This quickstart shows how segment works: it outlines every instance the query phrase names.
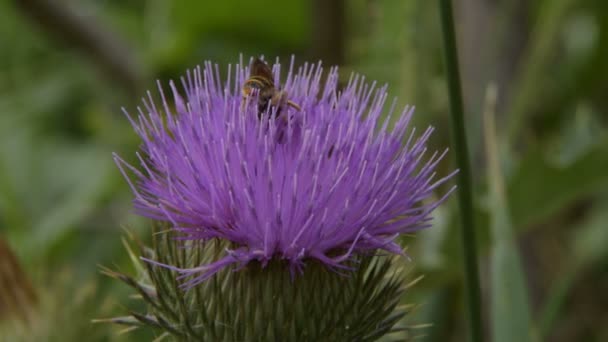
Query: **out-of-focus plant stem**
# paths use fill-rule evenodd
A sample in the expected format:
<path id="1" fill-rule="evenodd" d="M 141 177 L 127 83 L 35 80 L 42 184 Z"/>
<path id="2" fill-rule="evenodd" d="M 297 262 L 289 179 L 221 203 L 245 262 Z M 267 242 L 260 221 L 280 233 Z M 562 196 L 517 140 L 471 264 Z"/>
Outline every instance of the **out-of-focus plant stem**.
<path id="1" fill-rule="evenodd" d="M 42 28 L 44 33 L 54 37 L 60 41 L 83 52 L 92 61 L 98 65 L 102 71 L 120 84 L 132 95 L 139 96 L 143 92 L 142 85 L 146 83 L 147 76 L 141 61 L 136 54 L 119 35 L 111 31 L 104 25 L 96 20 L 93 16 L 80 14 L 76 9 L 75 4 L 69 6 L 60 2 L 45 0 L 20 0 L 14 2 L 23 14 L 32 20 Z"/>
<path id="2" fill-rule="evenodd" d="M 508 117 L 507 136 L 511 141 L 517 141 L 526 121 L 530 118 L 528 113 L 532 104 L 538 101 L 541 90 L 545 88 L 543 84 L 543 76 L 546 72 L 548 62 L 563 31 L 564 21 L 577 3 L 577 0 L 559 0 L 548 3 L 543 10 L 532 32 L 528 49 L 527 55 L 522 63 L 522 67 L 515 79 L 514 95 L 509 107 Z"/>
<path id="3" fill-rule="evenodd" d="M 444 48 L 444 54 L 450 103 L 451 129 L 452 140 L 459 171 L 457 178 L 461 230 L 462 246 L 464 257 L 464 266 L 466 278 L 465 283 L 468 305 L 470 342 L 482 342 L 482 328 L 480 304 L 480 293 L 476 238 L 473 214 L 472 195 L 472 186 L 470 166 L 464 120 L 461 88 L 454 28 L 452 5 L 450 0 L 439 0 Z"/>

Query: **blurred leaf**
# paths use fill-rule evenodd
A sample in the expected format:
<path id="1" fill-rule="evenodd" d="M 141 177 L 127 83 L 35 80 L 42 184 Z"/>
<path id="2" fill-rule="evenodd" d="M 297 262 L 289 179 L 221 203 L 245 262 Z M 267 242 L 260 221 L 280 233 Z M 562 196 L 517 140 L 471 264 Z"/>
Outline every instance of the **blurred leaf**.
<path id="1" fill-rule="evenodd" d="M 350 48 L 352 57 L 348 61 L 344 75 L 348 77 L 350 70 L 362 74 L 370 81 L 375 80 L 381 85 L 385 83 L 389 85 L 389 103 L 394 96 L 397 101 L 395 109 L 398 113 L 405 105 L 416 105 L 419 113 L 425 114 L 413 116 L 413 123 L 426 125 L 433 121 L 428 114 L 432 112 L 444 114 L 447 103 L 445 84 L 437 75 L 443 64 L 439 54 L 440 48 L 440 39 L 438 19 L 435 13 L 435 5 L 429 2 L 392 0 L 384 1 L 372 1 L 360 0 L 346 2 L 353 31 L 350 36 Z M 427 58 L 433 54 L 437 54 L 437 58 Z M 367 25 L 359 25 L 363 21 Z"/>
<path id="2" fill-rule="evenodd" d="M 509 204 L 512 210 L 514 225 L 519 227 L 532 225 L 556 213 L 574 201 L 582 197 L 606 188 L 608 184 L 608 140 L 604 137 L 601 141 L 597 141 L 576 159 L 568 165 L 557 165 L 549 161 L 543 150 L 535 150 L 529 153 L 521 162 L 519 168 L 512 177 L 509 186 Z"/>
<path id="3" fill-rule="evenodd" d="M 492 342 L 530 341 L 531 320 L 525 276 L 521 266 L 521 261 L 515 245 L 513 241 L 499 240 L 493 246 L 491 252 L 491 285 L 492 297 L 491 304 Z M 507 224 L 503 222 L 497 225 L 502 225 L 506 228 Z"/>
<path id="4" fill-rule="evenodd" d="M 110 331 L 90 322 L 91 319 L 102 312 L 110 312 L 109 307 L 100 305 L 101 300 L 99 291 L 91 280 L 77 283 L 69 270 L 64 269 L 51 273 L 50 279 L 44 282 L 44 286 L 35 288 L 40 297 L 40 302 L 36 310 L 32 313 L 31 322 L 27 324 L 0 324 L 0 335 L 2 341 L 43 341 L 56 342 L 71 341 L 108 341 L 114 334 Z"/>
<path id="5" fill-rule="evenodd" d="M 608 222 L 608 204 L 604 201 L 589 213 L 586 219 L 571 229 L 573 237 L 573 251 L 572 256 L 566 266 L 559 272 L 559 276 L 557 280 L 553 282 L 544 305 L 539 315 L 540 321 L 540 330 L 541 336 L 545 337 L 549 334 L 567 299 L 570 290 L 580 274 L 594 264 L 605 260 L 608 256 L 608 249 L 605 248 L 608 244 L 608 229 L 606 229 L 606 222 Z"/>
<path id="6" fill-rule="evenodd" d="M 608 255 L 608 231 L 607 225 L 608 219 L 608 205 L 603 203 L 589 214 L 588 218 L 581 223 L 579 227 L 572 229 L 573 235 L 574 258 L 576 264 L 582 265 L 586 265 L 604 260 Z"/>
<path id="7" fill-rule="evenodd" d="M 535 103 L 539 95 L 545 87 L 541 86 L 553 81 L 553 79 L 545 76 L 549 75 L 547 72 L 548 60 L 553 52 L 562 29 L 564 21 L 570 11 L 576 4 L 576 0 L 556 0 L 554 1 L 545 1 L 540 7 L 540 13 L 528 44 L 527 58 L 522 62 L 522 66 L 514 87 L 515 92 L 509 110 L 509 121 L 507 137 L 511 140 L 516 139 L 524 123 L 524 116 L 529 113 L 530 105 Z"/>
<path id="8" fill-rule="evenodd" d="M 162 31 L 148 30 L 156 36 L 150 36 L 148 49 L 153 57 L 153 62 L 164 76 L 167 72 L 175 74 L 181 71 L 185 65 L 191 66 L 205 60 L 212 60 L 216 62 L 236 62 L 240 52 L 246 55 L 261 54 L 272 57 L 277 54 L 289 54 L 304 50 L 309 41 L 310 21 L 311 13 L 308 2 L 300 0 L 285 2 L 276 2 L 268 0 L 248 1 L 204 2 L 190 0 L 175 2 L 163 9 L 169 17 L 163 17 L 158 8 L 158 3 L 148 11 L 149 19 L 158 18 L 163 27 Z M 149 21 L 151 27 L 155 22 Z M 165 24 L 165 20 L 171 24 Z"/>
<path id="9" fill-rule="evenodd" d="M 10 207 L 0 207 L 3 211 L 8 210 L 17 211 L 22 220 L 11 223 L 20 225 L 8 227 L 12 235 L 19 236 L 23 247 L 19 250 L 22 255 L 44 255 L 44 251 L 76 227 L 77 223 L 93 211 L 99 198 L 105 193 L 111 179 L 113 167 L 109 152 L 92 145 L 76 145 L 51 139 L 43 141 L 25 131 L 0 138 L 0 164 L 3 180 L 1 184 L 4 188 L 1 194 L 12 194 L 12 198 L 0 200 L 0 203 L 11 203 Z"/>
<path id="10" fill-rule="evenodd" d="M 203 33 L 211 35 L 222 33 L 257 40 L 263 40 L 279 44 L 292 44 L 300 42 L 306 37 L 307 26 L 308 2 L 299 0 L 279 3 L 268 0 L 263 0 L 239 2 L 203 2 L 190 0 L 173 3 L 173 16 L 180 19 L 172 21 L 181 28 L 181 34 L 194 35 Z"/>
<path id="11" fill-rule="evenodd" d="M 416 314 L 422 324 L 427 323 L 432 325 L 423 331 L 420 337 L 420 342 L 441 342 L 457 336 L 449 326 L 450 316 L 451 312 L 455 309 L 455 303 L 459 303 L 460 299 L 457 295 L 454 286 L 445 286 L 426 292 L 424 298 L 420 298 L 426 302 L 421 306 L 420 313 Z"/>
<path id="12" fill-rule="evenodd" d="M 604 134 L 602 124 L 597 114 L 588 103 L 579 103 L 574 111 L 570 112 L 570 115 L 562 121 L 560 129 L 555 132 L 554 138 L 546 140 L 548 160 L 560 166 L 567 167 L 575 162 L 579 158 L 589 151 L 592 147 L 600 141 Z"/>
<path id="13" fill-rule="evenodd" d="M 597 42 L 599 31 L 598 23 L 594 21 L 593 14 L 586 12 L 575 13 L 569 17 L 565 23 L 564 36 L 564 46 L 566 51 L 565 55 L 570 57 L 575 62 L 587 59 L 592 54 L 594 46 Z"/>
<path id="14" fill-rule="evenodd" d="M 531 319 L 526 278 L 514 236 L 504 190 L 504 180 L 502 176 L 499 155 L 498 143 L 495 131 L 494 112 L 496 101 L 496 87 L 490 86 L 487 90 L 487 105 L 484 118 L 486 142 L 486 159 L 488 163 L 489 201 L 492 234 L 490 255 L 491 289 L 491 312 L 492 342 L 531 341 Z"/>
<path id="15" fill-rule="evenodd" d="M 433 214 L 433 225 L 432 229 L 426 229 L 416 234 L 416 243 L 414 253 L 416 256 L 416 264 L 427 271 L 440 269 L 444 267 L 447 260 L 446 256 L 442 248 L 448 240 L 450 231 L 450 213 L 448 205 L 438 207 Z"/>

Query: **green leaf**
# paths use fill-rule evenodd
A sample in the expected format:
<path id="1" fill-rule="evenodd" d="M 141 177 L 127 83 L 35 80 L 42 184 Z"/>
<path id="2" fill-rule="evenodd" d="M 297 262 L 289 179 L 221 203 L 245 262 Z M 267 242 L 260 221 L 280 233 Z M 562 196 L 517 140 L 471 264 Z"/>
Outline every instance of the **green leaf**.
<path id="1" fill-rule="evenodd" d="M 516 84 L 513 88 L 516 92 L 513 97 L 509 110 L 508 135 L 511 139 L 517 138 L 525 122 L 524 118 L 529 119 L 526 115 L 530 113 L 530 109 L 547 85 L 554 81 L 549 75 L 548 68 L 550 58 L 559 40 L 567 14 L 578 4 L 576 0 L 557 0 L 544 2 L 540 16 L 537 20 L 528 44 L 528 50 L 526 58 L 523 62 L 521 70 L 517 76 Z"/>
<path id="2" fill-rule="evenodd" d="M 608 186 L 608 139 L 605 138 L 595 144 L 568 165 L 560 165 L 552 162 L 545 157 L 543 151 L 537 150 L 532 152 L 520 163 L 520 167 L 513 176 L 509 185 L 509 204 L 512 211 L 514 225 L 518 227 L 527 226 L 539 222 L 557 212 L 569 204 L 583 196 L 591 194 Z"/>
<path id="3" fill-rule="evenodd" d="M 516 246 L 510 241 L 504 240 L 500 240 L 495 242 L 491 252 L 491 289 L 492 293 L 491 298 L 492 340 L 496 342 L 526 341 L 530 341 L 531 321 L 525 275 L 521 267 L 521 261 Z"/>
<path id="4" fill-rule="evenodd" d="M 540 321 L 540 334 L 544 337 L 549 334 L 553 325 L 558 317 L 563 306 L 568 298 L 569 291 L 581 273 L 591 265 L 595 263 L 601 262 L 608 257 L 608 249 L 605 248 L 608 244 L 608 229 L 606 229 L 606 223 L 608 220 L 608 203 L 602 203 L 595 208 L 591 212 L 583 222 L 577 224 L 571 230 L 573 233 L 573 250 L 572 257 L 566 266 L 562 268 L 557 281 L 553 282 L 544 305 L 539 315 Z"/>
<path id="5" fill-rule="evenodd" d="M 491 235 L 490 265 L 491 279 L 491 312 L 492 342 L 531 341 L 531 317 L 528 299 L 528 291 L 526 285 L 526 278 L 515 241 L 508 208 L 505 196 L 504 183 L 499 160 L 493 112 L 496 96 L 495 88 L 489 87 L 488 92 L 488 102 L 491 106 L 486 109 L 486 113 L 484 117 L 488 167 L 490 221 L 492 234 Z"/>
<path id="6" fill-rule="evenodd" d="M 113 165 L 110 157 L 110 152 L 93 145 L 75 145 L 52 139 L 41 139 L 25 130 L 0 139 L 0 172 L 2 176 L 0 202 L 2 211 L 6 213 L 11 226 L 7 227 L 10 233 L 22 240 L 20 254 L 26 258 L 43 256 L 48 249 L 71 232 L 90 214 L 95 210 L 98 203 L 109 187 L 109 182 L 113 180 Z"/>

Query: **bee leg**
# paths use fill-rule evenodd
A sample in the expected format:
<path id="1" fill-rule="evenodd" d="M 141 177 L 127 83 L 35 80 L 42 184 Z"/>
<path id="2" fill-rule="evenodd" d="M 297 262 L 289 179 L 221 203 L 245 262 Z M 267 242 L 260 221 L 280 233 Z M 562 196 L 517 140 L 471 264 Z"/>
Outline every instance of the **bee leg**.
<path id="1" fill-rule="evenodd" d="M 266 113 L 269 107 L 269 102 L 271 102 L 267 99 L 263 99 L 261 98 L 259 99 L 258 100 L 258 117 L 261 121 L 263 115 Z"/>
<path id="2" fill-rule="evenodd" d="M 327 156 L 328 159 L 331 158 L 332 154 L 333 154 L 334 148 L 335 145 L 332 145 L 329 150 Z"/>
<path id="3" fill-rule="evenodd" d="M 301 111 L 301 107 L 297 104 L 290 100 L 287 100 L 287 105 L 288 105 L 297 110 L 297 111 Z"/>

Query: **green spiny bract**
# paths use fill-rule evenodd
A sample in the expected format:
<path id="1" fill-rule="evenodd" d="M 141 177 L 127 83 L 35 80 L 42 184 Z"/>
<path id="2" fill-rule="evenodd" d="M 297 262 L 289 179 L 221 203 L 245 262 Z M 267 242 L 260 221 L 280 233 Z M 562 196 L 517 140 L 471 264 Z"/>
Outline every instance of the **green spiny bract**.
<path id="1" fill-rule="evenodd" d="M 286 264 L 274 260 L 263 269 L 259 263 L 251 263 L 238 270 L 223 270 L 207 281 L 187 290 L 180 286 L 183 282 L 175 278 L 177 272 L 140 260 L 127 243 L 127 248 L 136 265 L 138 275 L 134 277 L 104 268 L 103 272 L 122 281 L 134 289 L 147 305 L 147 312 L 130 312 L 129 316 L 111 318 L 103 321 L 136 327 L 150 327 L 162 336 L 181 341 L 371 341 L 397 334 L 400 341 L 410 336 L 410 328 L 400 322 L 412 307 L 399 305 L 406 287 L 404 260 L 397 256 L 360 256 L 348 263 L 351 268 L 338 274 L 320 263 L 310 262 L 303 273 L 292 277 Z M 188 248 L 180 247 L 169 233 L 156 233 L 152 249 L 139 244 L 139 254 L 143 257 L 181 268 L 192 268 L 221 258 L 229 244 L 218 240 L 203 242 L 188 242 Z"/>

